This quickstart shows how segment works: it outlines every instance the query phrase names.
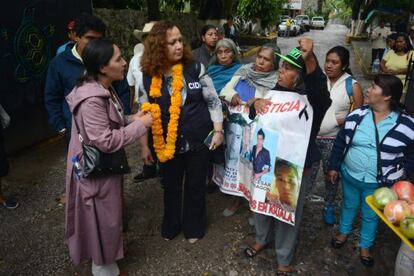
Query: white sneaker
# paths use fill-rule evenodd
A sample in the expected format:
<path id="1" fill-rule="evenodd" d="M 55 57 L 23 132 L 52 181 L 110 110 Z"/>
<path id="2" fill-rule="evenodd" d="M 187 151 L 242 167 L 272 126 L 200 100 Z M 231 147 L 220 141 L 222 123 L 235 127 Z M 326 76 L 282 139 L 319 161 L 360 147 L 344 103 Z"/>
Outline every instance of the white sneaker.
<path id="1" fill-rule="evenodd" d="M 191 244 L 197 243 L 196 242 L 200 239 L 196 238 L 192 238 L 188 239 L 188 242 Z"/>

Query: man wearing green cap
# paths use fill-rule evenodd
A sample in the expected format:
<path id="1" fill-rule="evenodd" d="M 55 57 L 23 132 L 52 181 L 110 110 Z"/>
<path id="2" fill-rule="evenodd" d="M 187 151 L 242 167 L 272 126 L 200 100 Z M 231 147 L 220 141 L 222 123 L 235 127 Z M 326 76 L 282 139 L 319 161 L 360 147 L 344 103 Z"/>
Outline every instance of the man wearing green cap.
<path id="1" fill-rule="evenodd" d="M 313 41 L 308 38 L 301 38 L 299 41 L 299 47 L 295 48 L 286 55 L 279 55 L 283 61 L 279 71 L 277 85 L 271 90 L 286 91 L 306 95 L 311 107 L 306 107 L 313 110 L 312 124 L 306 156 L 304 172 L 295 211 L 295 225 L 293 226 L 284 222 L 277 220 L 272 217 L 260 214 L 255 214 L 256 243 L 249 247 L 245 251 L 245 255 L 249 257 L 253 257 L 266 246 L 272 233 L 272 220 L 274 225 L 274 230 L 275 248 L 278 265 L 276 275 L 291 275 L 293 270 L 291 264 L 295 251 L 298 238 L 299 229 L 302 217 L 306 187 L 310 179 L 308 170 L 313 163 L 320 160 L 320 154 L 315 142 L 320 126 L 325 114 L 331 103 L 330 95 L 326 84 L 327 82 L 326 77 L 319 66 L 313 51 Z M 273 103 L 269 100 L 265 99 L 256 99 L 249 112 L 252 119 L 257 113 L 262 114 L 267 110 L 267 105 Z M 294 147 L 295 145 L 286 144 L 282 147 Z"/>

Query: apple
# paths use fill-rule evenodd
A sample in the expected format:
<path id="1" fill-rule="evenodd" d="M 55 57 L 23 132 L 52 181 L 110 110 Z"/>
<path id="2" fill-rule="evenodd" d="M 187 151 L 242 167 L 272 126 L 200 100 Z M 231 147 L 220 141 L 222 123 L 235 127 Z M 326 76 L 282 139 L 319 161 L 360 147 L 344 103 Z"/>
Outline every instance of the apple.
<path id="1" fill-rule="evenodd" d="M 407 201 L 409 203 L 413 203 L 414 201 L 414 186 L 411 182 L 407 181 L 397 181 L 392 187 L 393 191 L 397 194 L 398 198 L 398 199 Z"/>
<path id="2" fill-rule="evenodd" d="M 387 219 L 388 220 L 392 223 L 398 225 L 399 224 L 401 220 L 410 215 L 411 211 L 410 207 L 406 201 L 400 200 L 396 200 L 387 204 L 384 209 L 384 214 Z"/>
<path id="3" fill-rule="evenodd" d="M 400 223 L 400 228 L 403 233 L 406 237 L 410 239 L 414 239 L 414 217 L 412 216 L 406 216 Z"/>
<path id="4" fill-rule="evenodd" d="M 374 203 L 374 205 L 378 208 L 382 210 L 389 202 L 394 201 L 398 199 L 397 194 L 391 189 L 386 187 L 382 187 L 377 189 L 376 189 L 373 195 Z"/>

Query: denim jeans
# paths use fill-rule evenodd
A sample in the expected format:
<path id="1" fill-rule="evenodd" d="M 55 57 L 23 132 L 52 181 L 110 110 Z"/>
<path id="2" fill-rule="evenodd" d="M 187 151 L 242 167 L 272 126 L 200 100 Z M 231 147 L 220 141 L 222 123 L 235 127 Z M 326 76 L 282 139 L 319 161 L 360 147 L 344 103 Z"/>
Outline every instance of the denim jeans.
<path id="1" fill-rule="evenodd" d="M 361 220 L 360 239 L 359 246 L 362 248 L 370 248 L 373 244 L 375 239 L 378 222 L 378 217 L 373 210 L 369 207 L 365 201 L 366 196 L 373 194 L 376 188 L 378 188 L 378 183 L 366 183 L 355 179 L 344 170 L 341 170 L 342 176 L 342 182 L 343 198 L 340 216 L 340 220 L 339 229 L 340 233 L 348 235 L 351 232 L 353 223 L 356 215 L 361 206 Z"/>

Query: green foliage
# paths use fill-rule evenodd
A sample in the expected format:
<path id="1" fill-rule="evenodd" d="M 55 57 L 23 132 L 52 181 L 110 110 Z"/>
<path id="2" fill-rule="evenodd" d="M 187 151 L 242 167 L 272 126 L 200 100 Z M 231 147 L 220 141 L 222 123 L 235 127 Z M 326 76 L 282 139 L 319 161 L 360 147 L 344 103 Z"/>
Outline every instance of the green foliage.
<path id="1" fill-rule="evenodd" d="M 349 2 L 342 0 L 325 0 L 325 2 L 323 8 L 323 13 L 334 18 L 339 18 L 343 19 L 348 18 L 351 16 L 352 12 L 351 8 L 352 4 L 349 0 Z"/>
<path id="2" fill-rule="evenodd" d="M 391 7 L 399 8 L 403 9 L 412 10 L 414 9 L 414 1 L 412 0 L 397 0 L 399 1 L 393 0 L 376 0 L 376 2 L 384 4 Z"/>
<path id="3" fill-rule="evenodd" d="M 189 1 L 181 0 L 160 0 L 160 8 L 161 10 L 170 12 L 174 11 L 181 12 L 183 11 L 185 7 L 185 3 Z"/>
<path id="4" fill-rule="evenodd" d="M 310 19 L 315 16 L 317 16 L 320 14 L 317 14 L 316 10 L 311 7 L 307 7 L 304 12 L 304 14 L 308 15 Z"/>
<path id="5" fill-rule="evenodd" d="M 246 19 L 256 19 L 256 18 L 260 19 L 263 28 L 267 26 L 278 18 L 278 16 L 282 14 L 282 9 L 283 5 L 289 1 L 287 0 L 240 0 L 237 9 L 237 14 Z"/>
<path id="6" fill-rule="evenodd" d="M 124 9 L 127 8 L 139 10 L 143 9 L 145 5 L 146 0 L 93 0 L 93 7 L 96 8 L 120 9 Z"/>
<path id="7" fill-rule="evenodd" d="M 93 0 L 93 6 L 96 8 L 120 9 L 132 9 L 141 10 L 147 8 L 147 4 L 148 0 Z M 173 11 L 180 12 L 184 11 L 186 3 L 190 3 L 190 0 L 149 0 L 152 1 L 158 1 L 160 6 L 161 10 L 171 12 Z M 192 0 L 191 3 L 194 6 L 199 6 L 200 0 Z"/>

